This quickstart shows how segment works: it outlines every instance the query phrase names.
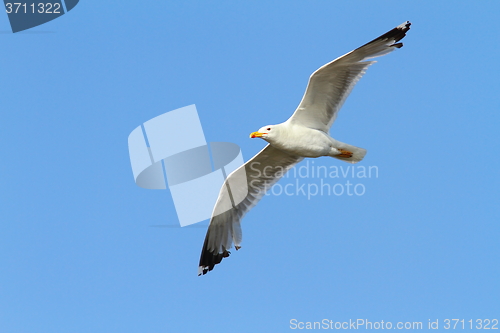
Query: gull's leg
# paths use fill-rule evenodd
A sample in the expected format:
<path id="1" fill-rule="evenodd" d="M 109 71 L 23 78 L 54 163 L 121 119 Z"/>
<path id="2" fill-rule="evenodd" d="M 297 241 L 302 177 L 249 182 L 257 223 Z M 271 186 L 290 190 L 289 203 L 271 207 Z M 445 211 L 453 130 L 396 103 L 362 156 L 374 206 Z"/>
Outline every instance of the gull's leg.
<path id="1" fill-rule="evenodd" d="M 353 153 L 347 150 L 342 149 L 338 149 L 340 152 L 340 154 L 335 157 L 349 158 L 353 156 Z"/>
<path id="2" fill-rule="evenodd" d="M 332 145 L 330 153 L 327 155 L 350 163 L 356 163 L 362 160 L 366 154 L 366 150 L 352 145 L 346 144 L 338 141 L 334 141 L 335 145 Z"/>

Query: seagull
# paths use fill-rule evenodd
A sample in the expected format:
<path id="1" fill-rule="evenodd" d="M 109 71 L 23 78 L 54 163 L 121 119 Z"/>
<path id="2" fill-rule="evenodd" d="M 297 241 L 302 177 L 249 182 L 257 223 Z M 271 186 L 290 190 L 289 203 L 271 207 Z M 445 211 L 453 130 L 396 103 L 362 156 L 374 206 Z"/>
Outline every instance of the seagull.
<path id="1" fill-rule="evenodd" d="M 267 146 L 247 162 L 228 176 L 223 184 L 214 208 L 203 246 L 197 275 L 205 275 L 230 254 L 229 250 L 234 242 L 235 250 L 240 250 L 242 238 L 241 221 L 243 217 L 285 173 L 304 158 L 315 158 L 323 156 L 330 156 L 351 163 L 356 163 L 362 160 L 366 153 L 365 149 L 337 141 L 329 135 L 330 128 L 337 116 L 338 112 L 358 80 L 364 75 L 368 67 L 377 62 L 366 60 L 385 55 L 404 45 L 398 41 L 404 38 L 412 23 L 407 21 L 368 43 L 322 66 L 311 75 L 304 95 L 298 107 L 288 120 L 276 125 L 267 125 L 250 134 L 250 138 L 260 138 L 268 142 Z"/>

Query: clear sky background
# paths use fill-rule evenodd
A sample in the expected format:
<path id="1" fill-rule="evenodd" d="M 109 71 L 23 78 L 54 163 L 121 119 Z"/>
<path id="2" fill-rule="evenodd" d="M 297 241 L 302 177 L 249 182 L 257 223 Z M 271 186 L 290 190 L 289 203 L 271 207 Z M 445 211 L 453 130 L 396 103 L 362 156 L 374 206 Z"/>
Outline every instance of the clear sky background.
<path id="1" fill-rule="evenodd" d="M 340 322 L 359 319 L 426 323 L 437 320 L 442 330 L 446 319 L 500 319 L 499 134 L 499 3 L 495 1 L 369 1 L 190 2 L 81 1 L 69 14 L 23 33 L 11 34 L 7 16 L 0 15 L 1 172 L 0 183 L 0 332 L 288 332 L 291 318 L 304 322 L 326 319 Z M 144 190 L 133 183 L 126 138 L 135 127 L 159 114 L 195 103 L 208 141 L 234 142 L 241 147 L 246 161 L 266 144 L 247 135 L 262 126 L 285 121 L 299 104 L 310 74 L 322 65 L 408 20 L 413 23 L 402 48 L 378 60 L 352 92 L 331 131 L 334 138 L 369 150 L 360 166 L 377 166 L 379 177 L 323 179 L 332 184 L 364 184 L 365 195 L 267 196 L 243 219 L 243 247 L 205 276 L 197 277 L 197 267 L 206 227 L 174 228 L 178 221 L 169 190 Z M 346 163 L 327 157 L 314 160 L 314 166 L 350 166 Z M 288 178 L 281 184 L 294 183 L 296 178 Z M 300 181 L 318 184 L 318 178 Z"/>

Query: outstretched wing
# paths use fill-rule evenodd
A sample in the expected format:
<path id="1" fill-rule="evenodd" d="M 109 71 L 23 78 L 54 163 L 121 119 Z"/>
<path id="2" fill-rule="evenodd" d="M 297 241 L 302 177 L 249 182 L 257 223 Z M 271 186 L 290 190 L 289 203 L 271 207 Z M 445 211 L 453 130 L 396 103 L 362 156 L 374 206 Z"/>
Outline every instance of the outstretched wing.
<path id="1" fill-rule="evenodd" d="M 203 246 L 199 266 L 198 275 L 205 274 L 213 269 L 215 265 L 220 263 L 222 259 L 229 256 L 229 250 L 234 242 L 236 249 L 239 249 L 242 238 L 242 234 L 240 222 L 244 215 L 257 204 L 269 188 L 273 185 L 290 169 L 304 158 L 297 156 L 293 156 L 271 146 L 267 146 L 246 163 L 228 176 L 222 187 L 213 212 Z M 245 197 L 235 192 L 248 188 L 248 192 Z M 235 205 L 233 197 L 245 198 L 239 203 Z M 228 205 L 233 207 L 227 210 Z"/>
<path id="2" fill-rule="evenodd" d="M 365 60 L 385 55 L 397 48 L 401 48 L 404 44 L 396 42 L 405 37 L 406 33 L 410 28 L 411 23 L 407 21 L 370 42 L 344 55 L 321 67 L 310 76 L 309 82 L 302 100 L 295 112 L 288 121 L 294 123 L 298 123 L 304 126 L 328 132 L 336 117 L 338 112 L 349 94 L 357 82 L 365 73 L 368 67 L 377 61 L 365 61 Z"/>

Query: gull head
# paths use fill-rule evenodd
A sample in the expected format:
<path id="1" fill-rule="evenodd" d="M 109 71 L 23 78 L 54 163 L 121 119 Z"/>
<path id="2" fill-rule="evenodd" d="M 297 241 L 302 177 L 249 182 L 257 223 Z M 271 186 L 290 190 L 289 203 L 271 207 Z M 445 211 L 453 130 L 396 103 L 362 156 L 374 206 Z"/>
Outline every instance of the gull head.
<path id="1" fill-rule="evenodd" d="M 250 135 L 250 138 L 261 138 L 267 141 L 269 141 L 276 137 L 277 137 L 278 131 L 277 125 L 268 125 L 261 128 L 256 132 L 252 132 Z"/>

